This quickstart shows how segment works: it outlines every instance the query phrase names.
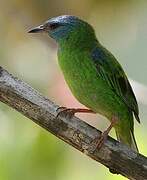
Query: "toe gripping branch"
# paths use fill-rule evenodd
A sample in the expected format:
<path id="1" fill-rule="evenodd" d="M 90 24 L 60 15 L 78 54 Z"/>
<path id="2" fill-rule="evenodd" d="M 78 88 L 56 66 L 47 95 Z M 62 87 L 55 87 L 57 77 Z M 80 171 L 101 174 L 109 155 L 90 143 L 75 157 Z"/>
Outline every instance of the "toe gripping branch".
<path id="1" fill-rule="evenodd" d="M 112 117 L 111 123 L 106 130 L 102 133 L 101 134 L 99 137 L 97 137 L 92 141 L 91 146 L 91 152 L 93 152 L 98 149 L 99 150 L 105 142 L 107 139 L 109 133 L 114 126 L 118 121 L 119 120 L 115 117 Z"/>
<path id="2" fill-rule="evenodd" d="M 66 115 L 65 116 L 68 114 L 71 118 L 72 117 L 77 113 L 95 113 L 95 112 L 89 109 L 75 108 L 69 108 L 63 107 L 59 107 L 57 110 L 57 114 L 56 118 L 57 118 L 61 115 L 62 116 Z"/>
<path id="3" fill-rule="evenodd" d="M 97 137 L 93 140 L 92 141 L 90 147 L 90 151 L 93 152 L 98 149 L 99 150 L 105 142 L 107 139 L 109 133 L 116 123 L 117 123 L 118 119 L 114 116 L 115 117 L 112 117 L 111 123 L 105 131 L 98 137 Z M 63 107 L 59 107 L 57 110 L 57 114 L 56 118 L 58 118 L 60 116 L 69 116 L 71 118 L 77 113 L 95 113 L 95 112 L 89 109 L 75 108 L 69 108 Z"/>

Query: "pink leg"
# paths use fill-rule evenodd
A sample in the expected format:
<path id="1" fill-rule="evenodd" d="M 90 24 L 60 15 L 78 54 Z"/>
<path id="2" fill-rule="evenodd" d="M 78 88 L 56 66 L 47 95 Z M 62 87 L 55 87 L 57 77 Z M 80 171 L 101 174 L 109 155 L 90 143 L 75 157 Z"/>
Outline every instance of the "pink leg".
<path id="1" fill-rule="evenodd" d="M 109 133 L 114 126 L 118 121 L 118 118 L 114 116 L 113 118 L 112 116 L 112 120 L 111 123 L 107 129 L 103 132 L 99 138 L 95 138 L 92 142 L 92 148 L 94 145 L 93 151 L 92 149 L 93 153 L 96 149 L 100 149 L 107 139 Z"/>
<path id="2" fill-rule="evenodd" d="M 95 113 L 95 112 L 89 109 L 75 108 L 69 108 L 63 107 L 59 107 L 57 110 L 57 116 L 56 116 L 57 118 L 60 114 L 61 115 L 65 113 L 68 113 L 71 117 L 75 115 L 77 113 Z"/>

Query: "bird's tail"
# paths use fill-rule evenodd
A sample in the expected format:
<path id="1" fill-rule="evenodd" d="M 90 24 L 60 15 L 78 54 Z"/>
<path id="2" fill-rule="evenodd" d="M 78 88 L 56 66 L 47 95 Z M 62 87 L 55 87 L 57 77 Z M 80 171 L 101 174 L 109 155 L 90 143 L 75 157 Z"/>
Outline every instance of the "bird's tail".
<path id="1" fill-rule="evenodd" d="M 127 131 L 125 129 L 121 134 L 121 131 L 116 128 L 116 130 L 115 128 L 116 134 L 118 141 L 123 143 L 130 147 L 131 149 L 137 152 L 139 152 L 135 138 L 134 133 L 131 129 Z"/>

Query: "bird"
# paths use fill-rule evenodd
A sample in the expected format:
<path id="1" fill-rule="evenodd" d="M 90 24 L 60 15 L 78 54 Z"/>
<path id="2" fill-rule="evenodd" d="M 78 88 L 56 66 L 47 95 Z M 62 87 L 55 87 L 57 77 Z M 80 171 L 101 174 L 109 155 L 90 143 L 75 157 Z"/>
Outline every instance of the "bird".
<path id="1" fill-rule="evenodd" d="M 62 15 L 55 17 L 51 18 L 40 25 L 28 31 L 30 33 L 40 33 L 44 32 L 56 41 L 58 45 L 58 50 L 57 54 L 58 58 L 58 63 L 64 76 L 66 82 L 75 98 L 82 104 L 86 106 L 87 109 L 77 108 L 69 108 L 63 107 L 59 114 L 63 112 L 69 112 L 74 115 L 76 113 L 97 113 L 107 118 L 111 122 L 107 129 L 103 132 L 99 138 L 97 137 L 91 143 L 96 145 L 95 149 L 101 148 L 105 141 L 111 129 L 114 128 L 116 133 L 117 140 L 131 148 L 134 151 L 138 152 L 138 149 L 134 134 L 134 118 L 140 123 L 139 112 L 138 104 L 134 93 L 126 74 L 120 64 L 112 53 L 103 46 L 97 38 L 93 27 L 87 22 L 83 20 L 78 17 L 70 15 Z"/>

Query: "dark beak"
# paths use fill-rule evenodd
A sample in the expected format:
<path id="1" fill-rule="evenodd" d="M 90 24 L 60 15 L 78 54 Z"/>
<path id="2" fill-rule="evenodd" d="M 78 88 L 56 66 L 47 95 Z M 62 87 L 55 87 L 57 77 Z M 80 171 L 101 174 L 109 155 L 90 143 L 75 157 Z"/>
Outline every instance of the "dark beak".
<path id="1" fill-rule="evenodd" d="M 28 33 L 37 33 L 44 32 L 44 25 L 40 25 L 40 26 L 34 28 L 28 31 Z"/>

